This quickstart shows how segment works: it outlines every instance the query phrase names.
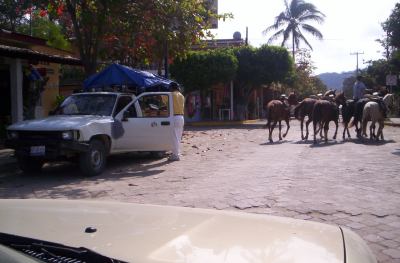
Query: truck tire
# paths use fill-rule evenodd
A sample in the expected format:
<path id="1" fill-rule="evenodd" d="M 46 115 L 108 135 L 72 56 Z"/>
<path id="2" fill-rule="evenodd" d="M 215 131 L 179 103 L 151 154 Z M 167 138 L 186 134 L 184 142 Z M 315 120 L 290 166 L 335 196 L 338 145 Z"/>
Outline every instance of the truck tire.
<path id="1" fill-rule="evenodd" d="M 105 168 L 106 162 L 106 148 L 103 142 L 99 140 L 93 139 L 95 140 L 91 140 L 89 146 L 89 150 L 80 154 L 80 158 L 79 162 L 80 164 L 80 168 L 83 173 L 88 176 L 94 176 L 99 174 L 102 173 Z"/>
<path id="2" fill-rule="evenodd" d="M 44 162 L 45 161 L 40 159 L 22 156 L 17 156 L 17 160 L 19 168 L 26 174 L 32 174 L 39 173 L 41 170 L 43 166 Z"/>

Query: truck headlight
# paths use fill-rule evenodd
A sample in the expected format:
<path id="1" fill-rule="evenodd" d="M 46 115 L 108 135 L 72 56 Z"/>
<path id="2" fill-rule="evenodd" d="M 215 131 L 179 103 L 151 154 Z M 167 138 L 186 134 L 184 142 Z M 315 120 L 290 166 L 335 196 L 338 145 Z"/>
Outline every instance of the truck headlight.
<path id="1" fill-rule="evenodd" d="M 65 140 L 78 140 L 79 138 L 79 131 L 63 131 L 61 134 L 62 139 Z"/>
<path id="2" fill-rule="evenodd" d="M 7 134 L 9 139 L 18 139 L 19 135 L 18 137 L 18 132 L 16 131 L 8 131 L 8 132 Z"/>

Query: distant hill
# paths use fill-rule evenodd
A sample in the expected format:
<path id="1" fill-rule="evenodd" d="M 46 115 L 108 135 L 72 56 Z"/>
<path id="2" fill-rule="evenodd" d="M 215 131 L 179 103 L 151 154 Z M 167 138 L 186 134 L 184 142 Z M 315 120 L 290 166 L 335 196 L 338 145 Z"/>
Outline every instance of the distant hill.
<path id="1" fill-rule="evenodd" d="M 326 86 L 330 89 L 342 90 L 342 88 L 343 80 L 348 77 L 355 73 L 351 71 L 348 72 L 336 73 L 324 73 L 317 75 Z"/>

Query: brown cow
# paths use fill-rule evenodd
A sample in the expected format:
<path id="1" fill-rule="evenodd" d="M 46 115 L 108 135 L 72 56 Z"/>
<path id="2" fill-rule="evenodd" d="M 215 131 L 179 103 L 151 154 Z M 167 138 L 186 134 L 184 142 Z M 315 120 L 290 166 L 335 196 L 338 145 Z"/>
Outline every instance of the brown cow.
<path id="1" fill-rule="evenodd" d="M 284 138 L 286 136 L 290 127 L 289 124 L 290 114 L 290 110 L 289 105 L 288 105 L 283 102 L 279 100 L 271 100 L 267 105 L 267 122 L 266 126 L 269 130 L 269 140 L 272 144 L 273 140 L 272 139 L 272 134 L 273 130 L 278 122 L 279 122 L 279 140 L 282 140 L 281 131 L 281 121 L 283 120 L 286 122 L 287 128 L 286 132 L 283 135 Z"/>

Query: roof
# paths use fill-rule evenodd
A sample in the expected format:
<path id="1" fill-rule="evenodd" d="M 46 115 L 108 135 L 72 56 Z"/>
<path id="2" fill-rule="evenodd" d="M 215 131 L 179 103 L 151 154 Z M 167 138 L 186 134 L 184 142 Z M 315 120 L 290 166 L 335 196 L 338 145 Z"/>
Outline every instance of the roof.
<path id="1" fill-rule="evenodd" d="M 32 44 L 46 46 L 46 40 L 41 38 L 31 36 L 14 32 L 13 31 L 9 31 L 2 29 L 0 29 L 0 38 L 7 39 L 5 40 L 16 42 L 22 42 L 26 44 Z"/>
<path id="2" fill-rule="evenodd" d="M 3 56 L 13 58 L 29 59 L 33 60 L 37 60 L 55 63 L 73 65 L 83 65 L 80 59 L 67 55 L 53 55 L 42 52 L 35 51 L 31 49 L 27 48 L 23 48 L 5 45 L 0 45 L 0 56 Z"/>

